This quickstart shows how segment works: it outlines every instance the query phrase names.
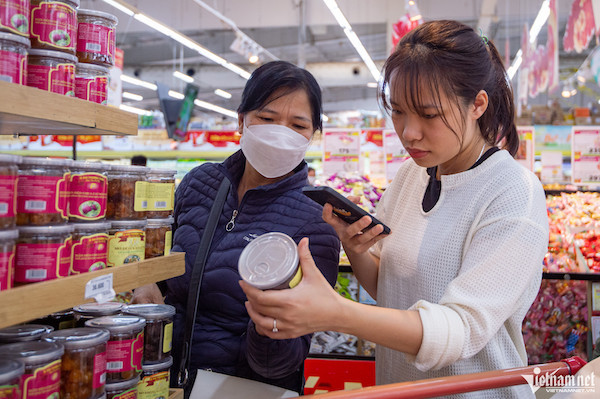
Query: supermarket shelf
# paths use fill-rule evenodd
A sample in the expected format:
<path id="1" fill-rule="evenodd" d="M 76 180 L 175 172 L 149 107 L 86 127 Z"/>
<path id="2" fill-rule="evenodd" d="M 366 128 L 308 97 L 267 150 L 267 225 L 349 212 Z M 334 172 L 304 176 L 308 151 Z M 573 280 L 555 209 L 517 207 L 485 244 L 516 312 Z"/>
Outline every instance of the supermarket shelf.
<path id="1" fill-rule="evenodd" d="M 184 399 L 184 393 L 183 389 L 175 388 L 170 388 L 169 390 L 169 394 L 168 399 Z"/>
<path id="2" fill-rule="evenodd" d="M 81 150 L 78 146 L 77 159 L 129 159 L 135 155 L 143 155 L 150 159 L 202 159 L 218 161 L 222 161 L 233 153 L 233 151 L 178 151 L 174 150 L 170 151 L 111 151 L 107 150 L 103 151 L 89 151 Z M 70 158 L 72 155 L 72 150 L 61 150 L 57 151 L 53 150 L 11 150 L 1 152 L 25 156 L 46 156 Z M 320 152 L 311 152 L 306 154 L 306 159 L 313 159 L 322 157 Z M 0 126 L 2 121 L 0 118 Z"/>
<path id="3" fill-rule="evenodd" d="M 73 276 L 23 286 L 0 292 L 0 328 L 6 327 L 24 322 L 75 306 L 82 303 L 94 301 L 91 299 L 84 299 L 86 285 L 91 279 L 113 273 L 113 287 L 116 292 L 127 291 L 141 286 L 181 275 L 185 270 L 185 253 L 174 253 L 166 257 L 161 257 Z"/>
<path id="4" fill-rule="evenodd" d="M 22 134 L 29 135 L 46 134 L 79 135 L 136 135 L 138 130 L 138 119 L 137 115 L 114 108 L 66 96 L 48 92 L 35 88 L 0 81 L 0 134 L 7 135 Z"/>
<path id="5" fill-rule="evenodd" d="M 549 279 L 570 280 L 574 280 L 593 281 L 597 282 L 600 281 L 600 273 L 578 273 L 548 272 L 544 272 L 542 276 L 543 279 Z"/>

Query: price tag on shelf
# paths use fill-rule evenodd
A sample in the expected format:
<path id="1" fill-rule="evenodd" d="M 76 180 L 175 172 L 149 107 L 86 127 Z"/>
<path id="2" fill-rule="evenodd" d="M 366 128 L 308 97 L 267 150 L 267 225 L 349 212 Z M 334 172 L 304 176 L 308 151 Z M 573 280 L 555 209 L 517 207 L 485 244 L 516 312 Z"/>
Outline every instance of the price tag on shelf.
<path id="1" fill-rule="evenodd" d="M 101 303 L 110 301 L 115 298 L 116 293 L 113 288 L 113 274 L 109 273 L 92 279 L 86 283 L 85 290 L 85 299 L 94 298 L 96 302 Z"/>
<path id="2" fill-rule="evenodd" d="M 562 182 L 563 180 L 562 157 L 562 153 L 559 151 L 542 151 L 541 154 L 541 180 L 545 182 Z"/>
<path id="3" fill-rule="evenodd" d="M 572 182 L 575 184 L 596 184 L 600 183 L 600 127 L 584 127 L 579 126 L 573 127 L 572 142 Z"/>
<path id="4" fill-rule="evenodd" d="M 343 172 L 359 172 L 359 161 L 361 145 L 360 140 L 360 131 L 356 130 L 327 130 L 323 132 L 323 174 L 327 177 L 336 173 Z"/>

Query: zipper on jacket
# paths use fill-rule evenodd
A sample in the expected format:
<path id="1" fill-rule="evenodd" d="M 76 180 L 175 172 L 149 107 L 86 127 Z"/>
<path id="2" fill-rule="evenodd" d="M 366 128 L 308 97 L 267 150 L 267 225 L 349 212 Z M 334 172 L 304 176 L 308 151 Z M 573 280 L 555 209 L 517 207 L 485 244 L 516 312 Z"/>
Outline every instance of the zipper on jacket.
<path id="1" fill-rule="evenodd" d="M 226 227 L 226 231 L 228 232 L 232 231 L 235 226 L 235 219 L 238 214 L 238 210 L 233 210 L 233 212 L 232 216 L 230 220 L 227 224 Z"/>

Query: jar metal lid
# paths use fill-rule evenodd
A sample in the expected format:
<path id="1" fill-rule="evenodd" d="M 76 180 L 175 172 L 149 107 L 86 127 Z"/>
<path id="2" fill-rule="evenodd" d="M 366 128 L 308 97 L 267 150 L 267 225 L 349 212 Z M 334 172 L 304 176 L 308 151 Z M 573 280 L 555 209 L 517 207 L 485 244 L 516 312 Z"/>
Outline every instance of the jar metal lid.
<path id="1" fill-rule="evenodd" d="M 18 43 L 30 48 L 30 42 L 29 38 L 15 34 L 10 33 L 0 32 L 0 40 L 6 40 Z"/>
<path id="2" fill-rule="evenodd" d="M 69 167 L 73 164 L 73 160 L 61 159 L 55 159 L 39 157 L 22 157 L 20 164 L 23 165 L 49 166 L 52 167 Z"/>
<path id="3" fill-rule="evenodd" d="M 110 334 L 108 330 L 96 328 L 83 327 L 81 328 L 74 328 L 55 331 L 47 335 L 44 340 L 51 342 L 59 342 L 67 349 L 86 348 L 107 342 L 110 338 Z"/>
<path id="4" fill-rule="evenodd" d="M 151 364 L 143 364 L 142 367 L 143 372 L 156 373 L 154 372 L 167 371 L 173 364 L 173 358 L 170 356 L 163 361 L 159 363 Z"/>
<path id="5" fill-rule="evenodd" d="M 94 316 L 101 316 L 114 315 L 120 312 L 123 308 L 125 304 L 118 302 L 106 302 L 104 303 L 90 302 L 73 307 L 73 311 L 83 315 Z"/>
<path id="6" fill-rule="evenodd" d="M 10 342 L 33 341 L 38 340 L 45 334 L 51 333 L 54 329 L 53 327 L 41 324 L 27 324 L 25 325 L 19 325 L 7 327 L 0 330 L 0 342 Z"/>
<path id="7" fill-rule="evenodd" d="M 153 228 L 167 226 L 171 226 L 174 222 L 174 217 L 170 216 L 166 218 L 156 219 L 147 219 L 147 228 Z"/>
<path id="8" fill-rule="evenodd" d="M 75 64 L 78 60 L 76 56 L 66 53 L 58 51 L 51 50 L 33 49 L 29 49 L 29 55 L 55 58 L 69 61 Z"/>
<path id="9" fill-rule="evenodd" d="M 141 229 L 146 227 L 147 225 L 147 221 L 145 220 L 113 220 L 111 221 L 110 221 L 112 230 L 113 229 L 121 229 L 125 228 L 129 230 L 130 229 Z"/>
<path id="10" fill-rule="evenodd" d="M 170 177 L 174 176 L 177 172 L 176 170 L 172 169 L 171 169 L 152 168 L 148 173 L 150 175 L 170 176 Z"/>
<path id="11" fill-rule="evenodd" d="M 142 166 L 136 165 L 113 165 L 115 164 L 111 165 L 111 171 L 118 172 L 126 172 L 138 174 L 146 174 L 150 168 Z"/>
<path id="12" fill-rule="evenodd" d="M 76 66 L 76 74 L 81 73 L 87 70 L 89 71 L 89 70 L 100 73 L 101 74 L 108 75 L 109 73 L 109 68 L 101 65 L 86 63 L 79 62 Z"/>
<path id="13" fill-rule="evenodd" d="M 75 8 L 78 8 L 80 5 L 80 0 L 63 0 L 63 2 L 69 2 L 75 4 Z"/>
<path id="14" fill-rule="evenodd" d="M 145 318 L 146 320 L 157 319 L 168 317 L 172 317 L 176 312 L 174 307 L 170 305 L 162 304 L 132 304 L 134 305 L 129 305 L 124 308 L 123 313 L 126 314 L 138 316 Z"/>
<path id="15" fill-rule="evenodd" d="M 19 233 L 19 229 L 15 229 L 11 230 L 6 230 L 0 231 L 0 241 L 11 240 L 18 238 Z"/>
<path id="16" fill-rule="evenodd" d="M 12 359 L 17 359 L 21 361 L 26 365 L 32 365 L 46 363 L 60 358 L 64 352 L 64 347 L 60 344 L 52 342 L 42 341 L 33 341 L 31 342 L 21 342 L 4 345 L 2 347 L 2 355 Z"/>
<path id="17" fill-rule="evenodd" d="M 68 224 L 64 224 L 62 225 L 40 226 L 19 226 L 18 228 L 20 235 L 41 234 L 54 234 L 58 235 L 63 234 L 68 234 L 73 232 L 73 226 Z"/>
<path id="18" fill-rule="evenodd" d="M 122 392 L 132 388 L 136 387 L 140 380 L 139 376 L 135 378 L 130 380 L 129 380 L 113 383 L 106 383 L 105 387 L 105 391 L 108 392 Z"/>
<path id="19" fill-rule="evenodd" d="M 21 162 L 22 158 L 22 157 L 18 155 L 6 154 L 0 154 L 0 163 L 12 163 L 17 164 Z"/>
<path id="20" fill-rule="evenodd" d="M 12 359 L 0 359 L 0 385 L 5 385 L 12 380 L 21 376 L 24 372 L 24 365 L 20 362 L 16 360 Z"/>
<path id="21" fill-rule="evenodd" d="M 100 162 L 75 161 L 74 161 L 70 167 L 74 170 L 87 170 L 106 171 L 110 168 L 105 167 L 108 165 Z"/>
<path id="22" fill-rule="evenodd" d="M 142 330 L 146 324 L 146 320 L 142 317 L 130 316 L 103 316 L 105 317 L 96 318 L 88 320 L 84 323 L 87 327 L 104 328 L 112 332 L 125 332 Z"/>
<path id="23" fill-rule="evenodd" d="M 245 247 L 240 256 L 238 263 L 238 268 L 240 275 L 245 281 L 259 289 L 265 289 L 274 288 L 292 278 L 297 271 L 299 263 L 299 257 L 296 244 L 293 239 L 284 233 L 276 232 L 271 232 L 262 235 L 256 238 Z"/>
<path id="24" fill-rule="evenodd" d="M 86 231 L 100 231 L 102 230 L 106 231 L 111 227 L 111 223 L 109 222 L 93 222 L 91 223 L 70 223 L 73 227 L 75 232 Z"/>
<path id="25" fill-rule="evenodd" d="M 115 24 L 113 25 L 118 25 L 118 20 L 116 16 L 109 13 L 94 10 L 88 9 L 78 9 L 78 20 L 80 16 L 90 16 L 104 18 L 109 20 Z"/>

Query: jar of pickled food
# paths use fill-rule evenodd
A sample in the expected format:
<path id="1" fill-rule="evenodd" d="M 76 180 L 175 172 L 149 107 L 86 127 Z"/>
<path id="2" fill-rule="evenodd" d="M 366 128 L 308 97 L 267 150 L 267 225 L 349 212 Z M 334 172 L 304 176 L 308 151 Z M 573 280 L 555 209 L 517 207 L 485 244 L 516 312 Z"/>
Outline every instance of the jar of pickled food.
<path id="1" fill-rule="evenodd" d="M 29 49 L 27 72 L 27 86 L 39 88 L 39 89 L 72 97 L 75 97 L 75 65 L 78 59 L 74 56 L 60 51 Z"/>
<path id="2" fill-rule="evenodd" d="M 133 316 L 106 316 L 89 320 L 85 323 L 87 327 L 100 328 L 107 329 L 110 333 L 110 338 L 107 345 L 107 383 L 119 382 L 138 378 L 141 373 L 144 343 L 144 328 L 146 323 L 144 318 Z"/>
<path id="3" fill-rule="evenodd" d="M 37 226 L 19 227 L 19 236 L 16 247 L 15 276 L 15 284 L 24 284 L 55 279 L 68 276 L 70 270 L 73 225 L 57 225 L 55 226 Z"/>
<path id="4" fill-rule="evenodd" d="M 145 185 L 148 168 L 141 166 L 117 165 L 111 165 L 111 169 L 108 173 L 108 199 L 107 218 L 116 220 L 129 219 L 145 219 L 147 205 Z"/>
<path id="5" fill-rule="evenodd" d="M 30 0 L 4 0 L 2 6 L 0 9 L 0 31 L 17 34 L 28 38 L 30 30 Z"/>
<path id="6" fill-rule="evenodd" d="M 144 332 L 144 348 L 143 365 L 162 362 L 170 356 L 172 345 L 173 317 L 175 314 L 175 309 L 172 305 L 158 304 L 133 304 L 125 307 L 123 311 L 124 314 L 142 317 L 146 320 L 146 324 Z"/>
<path id="7" fill-rule="evenodd" d="M 56 330 L 70 329 L 75 327 L 74 314 L 72 309 L 56 312 L 40 318 L 34 321 L 34 323 L 44 324 L 49 326 Z"/>
<path id="8" fill-rule="evenodd" d="M 2 357 L 16 360 L 24 364 L 24 372 L 21 378 L 20 386 L 23 399 L 36 399 L 59 398 L 61 377 L 61 358 L 64 352 L 64 348 L 61 344 L 44 341 L 31 341 L 8 344 L 2 346 Z"/>
<path id="9" fill-rule="evenodd" d="M 80 0 L 31 0 L 31 39 L 32 47 L 38 49 L 57 50 L 75 55 L 77 44 L 77 9 L 80 4 Z"/>
<path id="10" fill-rule="evenodd" d="M 6 229 L 13 228 L 16 224 L 16 211 L 15 207 L 17 194 L 17 185 L 18 165 L 22 159 L 20 156 L 5 154 L 0 154 L 0 229 Z"/>
<path id="11" fill-rule="evenodd" d="M 169 255 L 172 241 L 172 226 L 174 222 L 174 218 L 172 217 L 162 219 L 147 219 L 145 253 L 145 258 L 148 259 L 156 257 Z"/>
<path id="12" fill-rule="evenodd" d="M 126 381 L 111 383 L 106 383 L 106 399 L 137 399 L 137 388 L 139 381 L 139 376 L 130 380 Z"/>
<path id="13" fill-rule="evenodd" d="M 5 399 L 21 399 L 22 396 L 20 386 L 20 382 L 21 378 L 24 373 L 24 365 L 20 362 L 16 360 L 0 358 L 0 398 Z"/>
<path id="14" fill-rule="evenodd" d="M 79 62 L 76 66 L 75 79 L 75 96 L 81 99 L 105 105 L 107 104 L 108 89 L 109 69 L 104 66 Z"/>
<path id="15" fill-rule="evenodd" d="M 27 80 L 27 63 L 28 51 L 30 47 L 29 40 L 25 37 L 10 33 L 0 32 L 0 80 L 17 84 L 26 85 Z M 3 13 L 0 8 L 0 15 Z"/>
<path id="16" fill-rule="evenodd" d="M 69 171 L 72 160 L 54 160 L 46 158 L 23 157 L 19 166 L 17 192 L 17 216 L 16 221 L 18 226 L 62 224 L 67 222 L 67 206 Z"/>
<path id="17" fill-rule="evenodd" d="M 109 231 L 108 246 L 108 252 L 107 265 L 110 267 L 139 261 L 145 259 L 145 233 L 147 222 L 146 220 L 113 220 Z"/>
<path id="18" fill-rule="evenodd" d="M 84 327 L 86 322 L 92 319 L 107 316 L 113 316 L 120 315 L 124 305 L 123 303 L 115 302 L 107 302 L 101 303 L 91 302 L 76 306 L 73 308 L 76 327 Z"/>
<path id="19" fill-rule="evenodd" d="M 147 218 L 166 218 L 172 215 L 174 207 L 175 177 L 176 170 L 162 169 L 150 169 L 147 176 L 147 192 L 146 194 L 148 207 L 147 208 Z"/>
<path id="20" fill-rule="evenodd" d="M 107 330 L 83 327 L 56 331 L 46 336 L 44 340 L 62 344 L 64 348 L 61 367 L 61 387 L 60 398 L 67 399 L 95 399 L 104 393 L 106 374 L 107 343 L 110 335 Z"/>
<path id="21" fill-rule="evenodd" d="M 169 385 L 170 369 L 173 363 L 172 357 L 168 357 L 160 363 L 152 364 L 144 364 L 142 368 L 142 378 L 138 385 L 138 399 L 147 399 L 168 398 L 169 394 Z"/>
<path id="22" fill-rule="evenodd" d="M 113 66 L 115 61 L 115 46 L 117 18 L 111 14 L 94 10 L 82 9 L 78 9 L 78 28 L 77 51 L 77 56 L 80 62 L 97 64 L 107 66 Z"/>
<path id="23" fill-rule="evenodd" d="M 14 343 L 18 342 L 35 341 L 41 340 L 45 336 L 53 331 L 55 329 L 49 325 L 35 324 L 27 324 L 23 325 L 19 325 L 7 327 L 0 330 L 0 344 Z"/>
<path id="24" fill-rule="evenodd" d="M 16 239 L 18 238 L 18 230 L 15 229 L 9 230 L 0 231 L 0 291 L 11 289 L 13 286 L 14 280 Z"/>
<path id="25" fill-rule="evenodd" d="M 108 186 L 107 171 L 110 167 L 99 162 L 93 162 L 74 161 L 70 168 L 68 207 L 69 222 L 94 221 L 104 219 L 106 215 Z"/>
<path id="26" fill-rule="evenodd" d="M 71 223 L 74 229 L 72 241 L 72 261 L 70 271 L 70 275 L 79 274 L 91 271 L 100 270 L 107 267 L 108 244 L 108 231 L 111 225 L 110 222 L 97 222 L 95 223 Z"/>

